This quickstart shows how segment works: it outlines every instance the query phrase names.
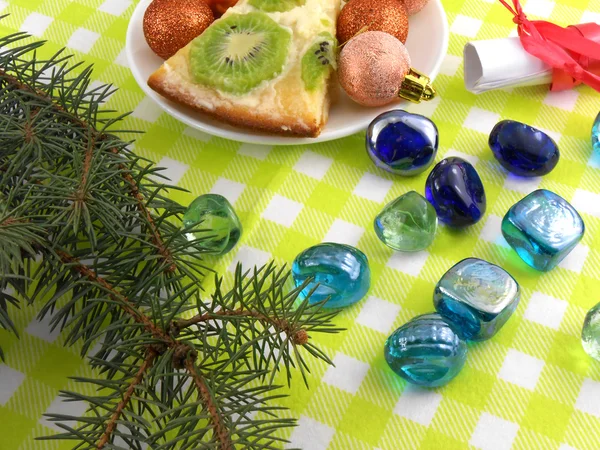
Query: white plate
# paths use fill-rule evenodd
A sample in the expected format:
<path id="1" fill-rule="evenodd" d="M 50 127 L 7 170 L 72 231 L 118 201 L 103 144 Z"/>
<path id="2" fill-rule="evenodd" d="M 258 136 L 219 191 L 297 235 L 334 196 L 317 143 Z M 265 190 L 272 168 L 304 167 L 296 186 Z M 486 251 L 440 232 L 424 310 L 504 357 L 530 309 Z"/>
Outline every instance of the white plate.
<path id="1" fill-rule="evenodd" d="M 130 21 L 127 33 L 126 48 L 129 65 L 136 80 L 144 92 L 160 105 L 170 115 L 191 127 L 213 135 L 242 142 L 273 145 L 292 145 L 323 142 L 344 137 L 364 130 L 375 117 L 392 108 L 402 107 L 402 102 L 378 108 L 366 108 L 355 103 L 342 93 L 336 103 L 331 108 L 329 120 L 319 137 L 315 138 L 296 138 L 268 134 L 231 126 L 184 106 L 178 105 L 164 98 L 148 87 L 147 79 L 162 64 L 162 60 L 154 54 L 147 44 L 144 37 L 142 27 L 144 13 L 151 0 L 142 0 L 136 8 Z M 414 68 L 429 75 L 433 80 L 437 75 L 447 51 L 449 34 L 446 15 L 440 0 L 431 0 L 423 10 L 410 18 L 410 29 L 407 44 Z"/>

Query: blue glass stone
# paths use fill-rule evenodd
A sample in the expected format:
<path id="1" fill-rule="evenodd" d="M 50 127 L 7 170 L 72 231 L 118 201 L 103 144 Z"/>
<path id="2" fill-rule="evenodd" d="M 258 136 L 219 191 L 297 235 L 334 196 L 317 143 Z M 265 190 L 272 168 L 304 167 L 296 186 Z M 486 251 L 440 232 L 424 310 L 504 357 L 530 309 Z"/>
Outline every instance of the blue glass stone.
<path id="1" fill-rule="evenodd" d="M 549 271 L 558 265 L 575 247 L 583 237 L 585 230 L 585 226 L 581 217 L 571 204 L 558 195 L 550 191 L 541 189 L 532 193 L 514 205 L 505 216 L 502 223 L 502 231 L 505 238 L 511 246 L 528 265 L 540 271 Z"/>
<path id="2" fill-rule="evenodd" d="M 312 247 L 302 252 L 296 257 L 292 265 L 292 274 L 296 287 L 301 287 L 309 278 L 313 278 L 299 295 L 301 299 L 306 298 L 312 290 L 316 288 L 309 300 L 311 304 L 326 301 L 324 308 L 339 308 L 348 306 L 361 300 L 367 293 L 370 287 L 371 273 L 366 255 L 356 248 L 346 245 L 334 243 L 324 243 Z"/>
<path id="3" fill-rule="evenodd" d="M 560 155 L 558 147 L 554 140 L 544 132 L 520 122 L 510 120 L 506 120 L 498 123 L 491 132 L 489 139 L 489 145 L 495 157 L 505 169 L 518 176 L 529 177 L 543 176 L 551 172 L 559 162 Z"/>
<path id="4" fill-rule="evenodd" d="M 427 178 L 425 190 L 426 198 L 435 208 L 440 221 L 451 227 L 459 228 L 476 224 L 483 216 L 486 209 L 486 197 L 483 184 L 476 170 L 469 162 L 457 157 L 451 157 L 443 160 L 436 165 Z"/>
<path id="5" fill-rule="evenodd" d="M 598 114 L 593 125 L 592 132 L 592 143 L 594 150 L 600 152 L 600 114 Z"/>
<path id="6" fill-rule="evenodd" d="M 443 317 L 437 314 L 431 313 L 416 317 L 393 332 L 386 341 L 384 349 L 384 355 L 388 364 L 394 372 L 412 384 L 427 387 L 436 387 L 444 385 L 451 381 L 461 370 L 466 360 L 467 350 L 467 344 L 453 330 Z"/>
<path id="7" fill-rule="evenodd" d="M 511 316 L 518 304 L 520 296 L 520 289 L 518 284 L 512 276 L 502 268 L 480 259 L 468 258 L 453 266 L 440 280 L 437 284 L 434 293 L 434 305 L 438 313 L 447 320 L 462 339 L 478 341 L 488 339 L 495 335 Z"/>
<path id="8" fill-rule="evenodd" d="M 424 172 L 433 162 L 437 153 L 439 141 L 439 135 L 436 125 L 426 117 L 401 110 L 394 110 L 382 114 L 373 120 L 368 128 L 366 138 L 366 145 L 369 156 L 378 167 L 395 174 L 411 176 Z"/>

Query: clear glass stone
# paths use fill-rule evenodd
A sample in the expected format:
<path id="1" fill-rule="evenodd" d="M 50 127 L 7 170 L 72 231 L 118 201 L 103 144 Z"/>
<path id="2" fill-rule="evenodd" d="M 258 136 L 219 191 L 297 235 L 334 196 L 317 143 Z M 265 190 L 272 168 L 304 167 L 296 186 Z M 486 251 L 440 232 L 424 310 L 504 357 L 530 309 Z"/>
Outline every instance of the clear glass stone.
<path id="1" fill-rule="evenodd" d="M 437 228 L 437 214 L 432 205 L 422 196 L 415 191 L 411 191 L 401 196 L 387 205 L 375 219 L 374 224 L 375 231 L 380 240 L 386 245 L 395 250 L 406 252 L 415 252 L 425 249 L 433 242 Z"/>
<path id="2" fill-rule="evenodd" d="M 438 313 L 450 322 L 459 336 L 464 339 L 477 341 L 488 339 L 495 335 L 510 317 L 517 307 L 520 297 L 520 289 L 518 283 L 510 274 L 500 267 L 483 260 L 474 258 L 469 258 L 460 262 L 450 269 L 440 280 L 436 286 L 434 293 L 434 305 Z"/>

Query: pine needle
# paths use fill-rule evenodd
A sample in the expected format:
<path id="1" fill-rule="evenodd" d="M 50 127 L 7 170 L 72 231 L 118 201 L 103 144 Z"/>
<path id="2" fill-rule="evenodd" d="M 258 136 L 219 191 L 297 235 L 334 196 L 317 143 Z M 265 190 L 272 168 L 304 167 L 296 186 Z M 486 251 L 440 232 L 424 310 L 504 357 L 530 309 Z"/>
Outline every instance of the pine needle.
<path id="1" fill-rule="evenodd" d="M 82 416 L 48 415 L 64 431 L 44 438 L 70 440 L 76 449 L 186 449 L 281 448 L 285 429 L 296 424 L 276 401 L 283 395 L 275 381 L 281 378 L 288 384 L 297 369 L 306 382 L 310 356 L 331 364 L 325 353 L 315 345 L 312 334 L 341 331 L 331 322 L 336 314 L 297 298 L 306 286 L 289 290 L 289 270 L 270 264 L 262 268 L 237 268 L 232 288 L 227 290 L 218 276 L 211 296 L 202 291 L 202 281 L 212 271 L 203 263 L 204 237 L 190 242 L 182 229 L 181 216 L 186 208 L 169 198 L 169 192 L 175 188 L 162 183 L 159 169 L 130 150 L 129 142 L 118 136 L 135 132 L 117 130 L 125 115 L 101 109 L 102 102 L 116 90 L 110 85 L 91 89 L 92 70 L 61 51 L 48 58 L 40 58 L 37 52 L 44 44 L 30 41 L 23 32 L 0 38 L 0 327 L 17 333 L 10 314 L 24 301 L 41 303 L 40 318 L 50 315 L 53 329 L 64 330 L 67 345 L 80 344 L 83 358 L 94 348 L 98 349 L 88 358 L 95 375 L 74 380 L 94 388 L 60 394 L 68 401 L 86 401 L 90 407 Z"/>

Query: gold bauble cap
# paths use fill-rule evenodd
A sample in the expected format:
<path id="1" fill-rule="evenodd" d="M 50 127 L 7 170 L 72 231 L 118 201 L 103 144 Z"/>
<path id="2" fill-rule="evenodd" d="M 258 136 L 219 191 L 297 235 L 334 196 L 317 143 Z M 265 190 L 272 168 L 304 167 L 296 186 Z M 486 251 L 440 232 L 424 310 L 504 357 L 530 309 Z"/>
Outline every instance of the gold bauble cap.
<path id="1" fill-rule="evenodd" d="M 414 103 L 419 103 L 423 101 L 430 101 L 436 97 L 436 91 L 431 83 L 431 79 L 427 76 L 413 68 L 412 67 L 407 75 L 406 75 L 398 92 L 399 97 Z"/>

